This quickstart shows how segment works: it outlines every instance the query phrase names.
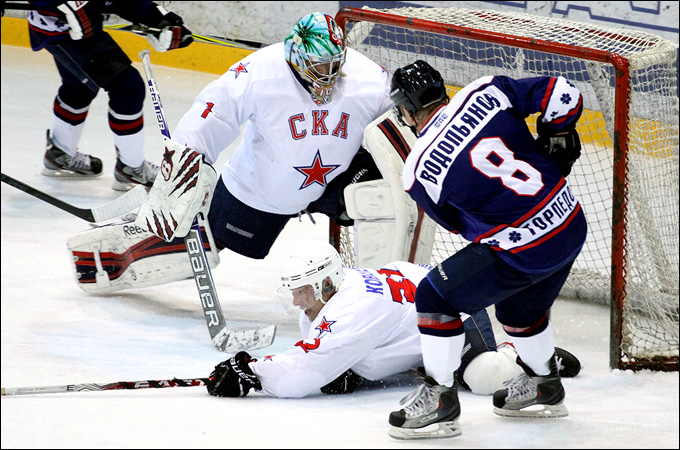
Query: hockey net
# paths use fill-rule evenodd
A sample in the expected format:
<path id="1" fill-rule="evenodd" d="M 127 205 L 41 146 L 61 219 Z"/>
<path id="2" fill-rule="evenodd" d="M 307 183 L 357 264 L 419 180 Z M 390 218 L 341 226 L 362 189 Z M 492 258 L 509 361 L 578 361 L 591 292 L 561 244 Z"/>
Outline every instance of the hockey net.
<path id="1" fill-rule="evenodd" d="M 563 296 L 611 304 L 611 339 L 610 364 L 612 368 L 633 369 L 678 370 L 678 264 L 678 135 L 677 46 L 657 36 L 637 31 L 615 29 L 552 18 L 486 10 L 473 11 L 455 8 L 408 8 L 386 10 L 342 8 L 335 18 L 345 31 L 348 46 L 354 48 L 391 72 L 418 59 L 426 60 L 441 72 L 452 94 L 480 76 L 503 75 L 518 78 L 561 75 L 579 87 L 584 97 L 584 112 L 577 126 L 584 148 L 568 179 L 583 207 L 590 227 L 587 241 L 562 292 Z M 467 244 L 455 234 L 439 228 L 432 249 L 432 265 L 442 261 Z M 339 248 L 347 265 L 353 266 L 353 229 L 331 225 L 331 239 Z M 535 116 L 526 120 L 535 133 Z"/>

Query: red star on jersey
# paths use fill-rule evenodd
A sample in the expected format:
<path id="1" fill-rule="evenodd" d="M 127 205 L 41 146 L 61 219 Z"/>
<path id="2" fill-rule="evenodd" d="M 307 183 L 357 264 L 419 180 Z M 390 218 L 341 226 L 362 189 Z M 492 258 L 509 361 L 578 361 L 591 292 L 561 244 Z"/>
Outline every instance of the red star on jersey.
<path id="1" fill-rule="evenodd" d="M 340 165 L 324 165 L 321 158 L 319 149 L 317 152 L 311 166 L 293 167 L 306 177 L 299 189 L 303 189 L 314 183 L 318 183 L 320 186 L 325 187 L 327 183 L 326 178 L 329 173 L 336 169 Z"/>
<path id="2" fill-rule="evenodd" d="M 321 324 L 314 329 L 319 330 L 319 338 L 323 336 L 326 333 L 331 333 L 332 331 L 330 327 L 335 323 L 337 322 L 335 321 L 328 321 L 323 315 Z"/>
<path id="3" fill-rule="evenodd" d="M 249 63 L 250 62 L 246 63 L 239 63 L 237 67 L 234 68 L 229 70 L 235 72 L 235 78 L 236 78 L 242 73 L 248 73 L 248 70 L 247 72 L 246 67 Z"/>

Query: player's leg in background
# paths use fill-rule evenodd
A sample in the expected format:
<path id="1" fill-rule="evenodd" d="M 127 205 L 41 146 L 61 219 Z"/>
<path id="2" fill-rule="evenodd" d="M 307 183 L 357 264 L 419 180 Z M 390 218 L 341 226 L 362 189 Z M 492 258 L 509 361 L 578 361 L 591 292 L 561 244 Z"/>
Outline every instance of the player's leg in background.
<path id="1" fill-rule="evenodd" d="M 78 144 L 82 135 L 90 104 L 97 94 L 99 87 L 89 80 L 86 73 L 81 69 L 78 62 L 79 58 L 74 55 L 75 49 L 68 43 L 49 44 L 46 48 L 53 56 L 62 81 L 53 105 L 53 124 L 52 131 L 48 130 L 43 175 L 50 176 L 97 176 L 102 174 L 102 159 L 78 151 Z"/>

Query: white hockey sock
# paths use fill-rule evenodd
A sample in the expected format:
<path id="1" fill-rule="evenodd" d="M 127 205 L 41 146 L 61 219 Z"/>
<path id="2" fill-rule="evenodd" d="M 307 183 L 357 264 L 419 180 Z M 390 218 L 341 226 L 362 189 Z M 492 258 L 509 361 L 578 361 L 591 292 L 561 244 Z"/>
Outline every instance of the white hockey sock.
<path id="1" fill-rule="evenodd" d="M 461 355 L 465 340 L 465 334 L 451 337 L 440 337 L 421 334 L 421 343 L 424 367 L 427 375 L 431 376 L 438 384 L 450 387 L 453 386 L 454 378 L 454 371 L 457 370 L 461 362 Z"/>
<path id="2" fill-rule="evenodd" d="M 135 168 L 140 166 L 145 162 L 144 149 L 144 140 L 145 142 L 144 127 L 137 132 L 132 134 L 120 135 L 113 132 L 114 143 L 118 151 L 118 157 L 125 165 Z M 134 115 L 126 115 L 118 114 L 109 108 L 109 114 L 118 120 L 131 121 L 137 119 L 142 116 L 142 112 Z"/>
<path id="3" fill-rule="evenodd" d="M 72 157 L 76 154 L 78 148 L 78 144 L 84 129 L 85 121 L 75 126 L 61 119 L 55 115 L 53 119 L 52 138 L 55 145 L 60 149 Z M 66 107 L 63 104 L 62 107 Z"/>
<path id="4" fill-rule="evenodd" d="M 512 342 L 523 363 L 527 365 L 537 375 L 541 376 L 550 374 L 549 362 L 555 351 L 553 335 L 553 329 L 550 321 L 545 330 L 538 334 L 530 337 L 521 338 L 517 337 L 512 337 Z"/>

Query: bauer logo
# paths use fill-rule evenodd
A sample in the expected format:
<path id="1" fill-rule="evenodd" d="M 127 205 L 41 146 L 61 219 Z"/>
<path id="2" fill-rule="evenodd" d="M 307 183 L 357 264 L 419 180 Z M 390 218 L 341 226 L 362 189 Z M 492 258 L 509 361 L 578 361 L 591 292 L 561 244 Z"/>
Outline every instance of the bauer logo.
<path id="1" fill-rule="evenodd" d="M 199 293 L 207 322 L 209 328 L 220 325 L 219 315 L 216 309 L 215 295 L 209 278 L 210 275 L 206 266 L 207 262 L 201 248 L 200 240 L 195 236 L 196 230 L 191 230 L 190 234 L 186 239 L 186 245 L 190 260 L 194 277 Z"/>

